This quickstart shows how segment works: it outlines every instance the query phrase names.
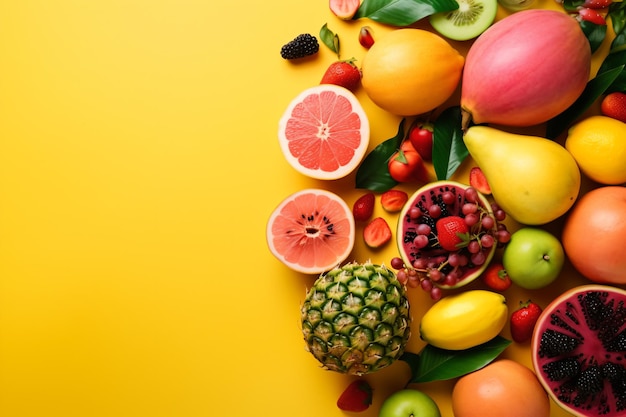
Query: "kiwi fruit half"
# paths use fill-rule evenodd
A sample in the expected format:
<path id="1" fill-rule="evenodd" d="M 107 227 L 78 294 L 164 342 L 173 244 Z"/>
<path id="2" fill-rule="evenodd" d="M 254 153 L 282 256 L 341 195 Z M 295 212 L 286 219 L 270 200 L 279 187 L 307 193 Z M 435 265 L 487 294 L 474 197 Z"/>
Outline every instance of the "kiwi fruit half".
<path id="1" fill-rule="evenodd" d="M 439 34 L 452 40 L 463 41 L 475 38 L 483 32 L 494 22 L 498 7 L 498 0 L 456 0 L 459 6 L 457 9 L 447 12 L 436 13 L 430 16 L 429 21 L 431 25 Z"/>

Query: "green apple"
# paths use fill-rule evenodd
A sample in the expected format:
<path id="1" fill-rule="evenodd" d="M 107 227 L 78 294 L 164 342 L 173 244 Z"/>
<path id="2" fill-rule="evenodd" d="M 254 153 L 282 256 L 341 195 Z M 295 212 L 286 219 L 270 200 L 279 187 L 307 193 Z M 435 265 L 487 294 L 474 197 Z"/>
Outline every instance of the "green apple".
<path id="1" fill-rule="evenodd" d="M 535 227 L 523 227 L 512 234 L 510 240 L 504 249 L 502 256 L 503 265 L 513 283 L 525 289 L 538 289 L 547 286 L 557 278 L 563 268 L 565 257 L 561 242 L 551 233 L 543 229 Z"/>
<path id="2" fill-rule="evenodd" d="M 440 411 L 434 400 L 426 394 L 420 391 L 412 389 L 402 389 L 390 395 L 383 403 L 379 413 L 379 417 L 440 417 Z"/>

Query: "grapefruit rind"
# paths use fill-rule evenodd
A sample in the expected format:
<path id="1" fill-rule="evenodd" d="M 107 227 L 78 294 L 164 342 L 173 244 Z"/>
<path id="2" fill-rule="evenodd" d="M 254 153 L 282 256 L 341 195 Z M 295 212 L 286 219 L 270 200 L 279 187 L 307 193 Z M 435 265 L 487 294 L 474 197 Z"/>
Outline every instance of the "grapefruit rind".
<path id="1" fill-rule="evenodd" d="M 330 180 L 342 178 L 353 172 L 363 159 L 368 148 L 370 131 L 369 121 L 363 108 L 355 95 L 345 87 L 329 84 L 322 84 L 308 88 L 300 93 L 289 103 L 280 120 L 278 134 L 281 149 L 288 163 L 296 170 L 302 174 L 315 179 Z M 324 109 L 326 105 L 324 112 L 319 112 L 320 108 Z M 342 118 L 337 116 L 343 114 Z"/>
<path id="2" fill-rule="evenodd" d="M 299 191 L 285 198 L 272 213 L 268 221 L 266 233 L 268 246 L 272 254 L 280 261 L 292 270 L 307 274 L 319 274 L 340 265 L 350 254 L 354 246 L 356 233 L 354 220 L 351 209 L 341 197 L 327 190 L 310 188 Z"/>

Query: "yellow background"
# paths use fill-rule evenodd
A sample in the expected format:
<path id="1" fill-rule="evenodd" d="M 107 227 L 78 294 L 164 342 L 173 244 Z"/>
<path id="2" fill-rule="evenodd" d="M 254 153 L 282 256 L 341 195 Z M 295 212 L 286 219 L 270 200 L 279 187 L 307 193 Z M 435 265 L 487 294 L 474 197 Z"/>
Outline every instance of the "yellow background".
<path id="1" fill-rule="evenodd" d="M 304 88 L 317 84 L 326 66 L 337 58 L 323 46 L 316 57 L 296 65 L 279 58 L 280 47 L 303 31 L 317 35 L 325 22 L 340 36 L 342 57 L 362 59 L 365 51 L 356 41 L 359 27 L 370 24 L 378 36 L 390 29 L 368 21 L 342 22 L 329 13 L 327 1 L 88 0 L 0 0 L 0 415 L 7 417 L 177 417 L 270 415 L 342 416 L 334 401 L 352 378 L 321 370 L 304 348 L 299 327 L 299 305 L 315 277 L 293 273 L 271 256 L 265 242 L 266 221 L 273 208 L 286 196 L 305 187 L 320 186 L 342 193 L 350 205 L 361 192 L 354 190 L 354 175 L 330 184 L 308 179 L 295 172 L 282 157 L 276 136 L 278 120 L 289 101 Z M 375 388 L 375 403 L 364 416 L 377 416 L 381 401 L 408 381 L 407 365 L 399 362 L 377 374 L 365 377 Z M 400 120 L 371 105 L 363 91 L 357 92 L 372 122 L 372 147 L 395 134 Z M 445 417 L 452 417 L 449 401 L 452 381 L 415 386 L 435 397 Z M 359 239 L 352 258 L 386 263 L 395 253 L 393 246 L 371 253 Z M 545 305 L 553 294 L 573 284 L 565 278 L 549 290 L 529 294 Z M 430 303 L 426 293 L 411 291 L 414 317 L 418 317 Z M 531 366 L 527 345 L 512 345 L 505 354 Z M 530 295 L 510 290 L 507 296 L 513 305 Z M 408 348 L 416 353 L 422 345 L 415 334 Z M 553 406 L 552 416 L 567 415 Z"/>

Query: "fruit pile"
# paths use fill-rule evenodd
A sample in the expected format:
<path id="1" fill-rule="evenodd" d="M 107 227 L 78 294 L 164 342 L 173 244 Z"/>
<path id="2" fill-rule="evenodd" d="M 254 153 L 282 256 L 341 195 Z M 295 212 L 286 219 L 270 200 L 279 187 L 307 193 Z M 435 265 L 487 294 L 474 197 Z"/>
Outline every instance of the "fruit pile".
<path id="1" fill-rule="evenodd" d="M 536 8 L 535 0 L 443 0 L 423 9 L 394 1 L 402 13 L 386 14 L 378 8 L 386 2 L 330 0 L 330 11 L 340 22 L 367 19 L 396 28 L 376 37 L 372 26 L 362 26 L 357 34 L 364 58 L 339 59 L 339 38 L 325 23 L 318 37 L 303 33 L 282 46 L 283 59 L 315 61 L 321 45 L 338 55 L 314 83 L 286 105 L 277 135 L 285 158 L 298 173 L 322 182 L 286 197 L 268 217 L 266 236 L 270 252 L 290 270 L 317 276 L 299 310 L 305 346 L 324 368 L 353 378 L 336 403 L 344 411 L 363 412 L 376 403 L 373 374 L 399 360 L 409 363 L 412 372 L 406 387 L 381 400 L 379 416 L 404 415 L 441 416 L 435 400 L 408 385 L 438 380 L 455 380 L 450 400 L 455 417 L 549 417 L 552 402 L 576 416 L 626 416 L 626 271 L 626 96 L 626 5 L 608 0 L 565 0 L 548 9 Z M 399 119 L 398 135 L 382 142 L 372 143 L 367 109 L 369 104 Z M 532 368 L 499 355 L 513 342 L 528 353 Z M 428 293 L 426 311 L 412 316 L 413 287 Z M 605 39 L 609 23 L 615 32 L 607 56 L 598 57 L 599 43 Z M 530 296 L 515 306 L 505 295 L 510 288 Z M 560 296 L 545 303 L 546 288 L 566 287 Z M 417 336 L 424 347 L 418 354 L 408 351 L 408 342 Z M 343 191 L 336 180 L 354 178 L 355 188 Z M 466 53 L 456 49 L 452 41 L 469 41 Z M 598 73 L 592 73 L 592 59 L 602 60 Z M 586 285 L 581 285 L 569 276 L 573 270 Z M 503 18 L 495 19 L 499 7 L 506 11 Z M 418 28 L 425 18 L 431 30 Z M 391 241 L 397 252 L 388 258 Z"/>

